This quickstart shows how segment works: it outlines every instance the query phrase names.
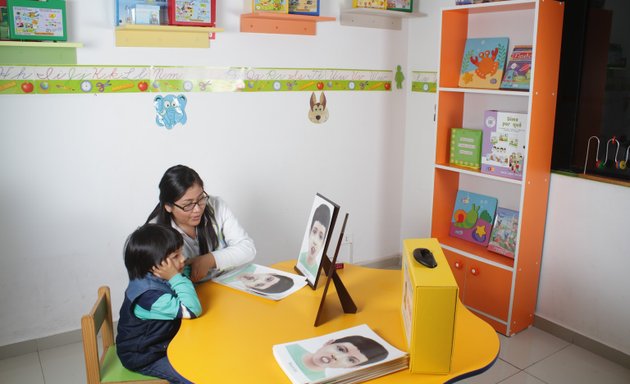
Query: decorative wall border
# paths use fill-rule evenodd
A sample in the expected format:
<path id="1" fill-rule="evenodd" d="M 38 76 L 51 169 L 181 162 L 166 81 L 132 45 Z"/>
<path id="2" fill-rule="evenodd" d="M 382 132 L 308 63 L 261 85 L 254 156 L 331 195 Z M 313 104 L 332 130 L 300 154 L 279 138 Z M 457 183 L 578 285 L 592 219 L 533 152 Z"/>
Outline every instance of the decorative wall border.
<path id="1" fill-rule="evenodd" d="M 393 71 L 389 70 L 337 69 L 333 68 L 272 68 L 226 67 L 221 68 L 205 67 L 131 66 L 93 66 L 79 65 L 57 66 L 6 66 L 0 66 L 0 94 L 69 94 L 128 93 L 157 92 L 273 92 L 298 91 L 390 91 L 392 86 Z"/>
<path id="2" fill-rule="evenodd" d="M 412 71 L 412 92 L 436 93 L 437 88 L 437 72 L 433 71 Z"/>

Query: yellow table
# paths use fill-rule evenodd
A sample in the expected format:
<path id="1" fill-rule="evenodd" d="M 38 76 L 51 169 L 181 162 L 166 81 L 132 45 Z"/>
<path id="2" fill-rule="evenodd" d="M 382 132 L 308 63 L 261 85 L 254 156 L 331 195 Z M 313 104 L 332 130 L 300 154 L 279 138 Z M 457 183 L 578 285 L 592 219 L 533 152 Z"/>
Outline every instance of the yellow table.
<path id="1" fill-rule="evenodd" d="M 307 286 L 295 293 L 277 302 L 252 295 L 210 282 L 198 285 L 197 290 L 204 312 L 199 319 L 182 321 L 182 326 L 168 348 L 168 356 L 174 367 L 183 375 L 197 384 L 210 383 L 291 383 L 274 359 L 272 352 L 273 345 L 322 335 L 364 323 L 397 348 L 407 350 L 400 312 L 402 288 L 401 271 L 375 269 L 351 265 L 337 271 L 358 308 L 357 314 L 343 314 L 333 283 L 329 288 L 325 305 L 327 322 L 317 328 L 313 325 L 323 290 L 324 278 L 315 291 Z M 440 383 L 453 382 L 482 372 L 491 366 L 497 358 L 499 347 L 498 336 L 493 329 L 458 302 L 454 349 L 451 372 L 446 375 L 434 375 L 412 374 L 405 370 L 375 379 L 369 383 Z M 272 266 L 277 269 L 292 272 L 296 261 L 287 261 Z"/>

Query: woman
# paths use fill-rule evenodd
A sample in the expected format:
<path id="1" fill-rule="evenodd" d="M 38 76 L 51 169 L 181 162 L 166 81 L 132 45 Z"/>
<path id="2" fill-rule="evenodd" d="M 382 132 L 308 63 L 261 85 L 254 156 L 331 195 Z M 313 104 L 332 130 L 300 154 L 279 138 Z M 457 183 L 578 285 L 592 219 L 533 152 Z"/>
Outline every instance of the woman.
<path id="1" fill-rule="evenodd" d="M 183 253 L 191 267 L 191 278 L 193 282 L 203 281 L 211 278 L 226 270 L 232 269 L 250 262 L 254 259 L 256 252 L 254 242 L 240 225 L 224 201 L 218 197 L 210 196 L 204 191 L 204 185 L 199 175 L 191 168 L 181 165 L 177 165 L 168 169 L 163 176 L 159 184 L 160 193 L 159 202 L 147 219 L 147 223 L 156 223 L 171 226 L 181 233 L 184 239 L 184 246 Z"/>

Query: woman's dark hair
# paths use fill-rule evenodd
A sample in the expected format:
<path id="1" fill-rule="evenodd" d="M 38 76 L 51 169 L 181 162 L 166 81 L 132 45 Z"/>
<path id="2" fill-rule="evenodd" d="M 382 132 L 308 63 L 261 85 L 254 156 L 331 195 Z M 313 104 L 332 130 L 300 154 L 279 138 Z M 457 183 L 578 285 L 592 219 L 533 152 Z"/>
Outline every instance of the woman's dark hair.
<path id="1" fill-rule="evenodd" d="M 147 224 L 155 218 L 156 223 L 168 226 L 171 226 L 172 214 L 165 209 L 165 205 L 171 205 L 174 209 L 178 209 L 173 204 L 183 196 L 189 188 L 195 185 L 199 185 L 203 190 L 204 185 L 202 180 L 196 171 L 184 165 L 177 165 L 168 169 L 164 174 L 159 184 L 160 193 L 159 198 L 159 202 L 147 219 Z M 207 204 L 205 208 L 199 224 L 197 228 L 197 234 L 199 241 L 200 254 L 205 254 L 217 248 L 218 246 L 218 239 L 213 225 L 216 222 L 214 209 L 211 204 Z M 213 247 L 209 249 L 208 243 Z"/>
<path id="2" fill-rule="evenodd" d="M 366 356 L 367 361 L 357 365 L 358 366 L 365 365 L 377 362 L 385 359 L 388 355 L 387 349 L 377 342 L 370 338 L 358 335 L 354 335 L 341 338 L 334 341 L 334 343 L 338 343 L 347 342 L 353 344 L 362 354 Z"/>
<path id="3" fill-rule="evenodd" d="M 294 284 L 294 281 L 290 278 L 286 276 L 278 274 L 272 274 L 270 275 L 277 277 L 279 280 L 274 284 L 264 289 L 250 288 L 255 291 L 266 293 L 277 293 L 284 292 L 291 288 Z"/>
<path id="4" fill-rule="evenodd" d="M 313 215 L 312 221 L 311 224 L 311 229 L 316 221 L 320 222 L 326 229 L 326 233 L 330 222 L 330 209 L 327 205 L 323 204 L 320 204 L 316 209 Z"/>
<path id="5" fill-rule="evenodd" d="M 130 280 L 143 278 L 150 272 L 154 266 L 158 265 L 172 253 L 181 248 L 183 244 L 183 240 L 182 236 L 178 231 L 171 227 L 158 224 L 145 224 L 133 232 L 127 240 L 124 249 L 124 260 Z"/>

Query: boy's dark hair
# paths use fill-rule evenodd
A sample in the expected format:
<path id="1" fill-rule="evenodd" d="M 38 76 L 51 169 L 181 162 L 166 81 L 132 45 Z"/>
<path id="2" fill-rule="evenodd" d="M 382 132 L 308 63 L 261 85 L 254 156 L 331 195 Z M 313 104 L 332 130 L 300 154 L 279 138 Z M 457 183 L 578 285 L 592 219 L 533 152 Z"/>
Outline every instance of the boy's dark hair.
<path id="1" fill-rule="evenodd" d="M 338 343 L 347 342 L 352 344 L 358 348 L 361 353 L 367 357 L 367 361 L 357 365 L 358 366 L 365 365 L 377 362 L 385 359 L 388 355 L 387 349 L 377 342 L 372 339 L 362 336 L 356 335 L 352 335 L 354 336 L 349 336 L 334 340 L 334 343 Z"/>
<path id="2" fill-rule="evenodd" d="M 167 256 L 181 248 L 183 244 L 183 239 L 181 234 L 171 227 L 164 226 L 159 224 L 145 224 L 134 231 L 127 240 L 124 248 L 124 260 L 130 280 L 143 278 L 151 271 L 153 267 L 160 264 Z"/>
<path id="3" fill-rule="evenodd" d="M 326 229 L 326 233 L 330 222 L 330 209 L 327 205 L 323 204 L 320 204 L 316 209 L 313 215 L 313 216 L 310 228 L 312 229 L 313 226 L 316 221 L 320 222 Z"/>
<path id="4" fill-rule="evenodd" d="M 270 275 L 277 277 L 279 281 L 272 285 L 264 289 L 250 288 L 250 289 L 261 292 L 266 293 L 277 293 L 284 292 L 291 288 L 294 284 L 294 281 L 290 278 L 286 276 L 278 274 L 272 274 Z"/>

